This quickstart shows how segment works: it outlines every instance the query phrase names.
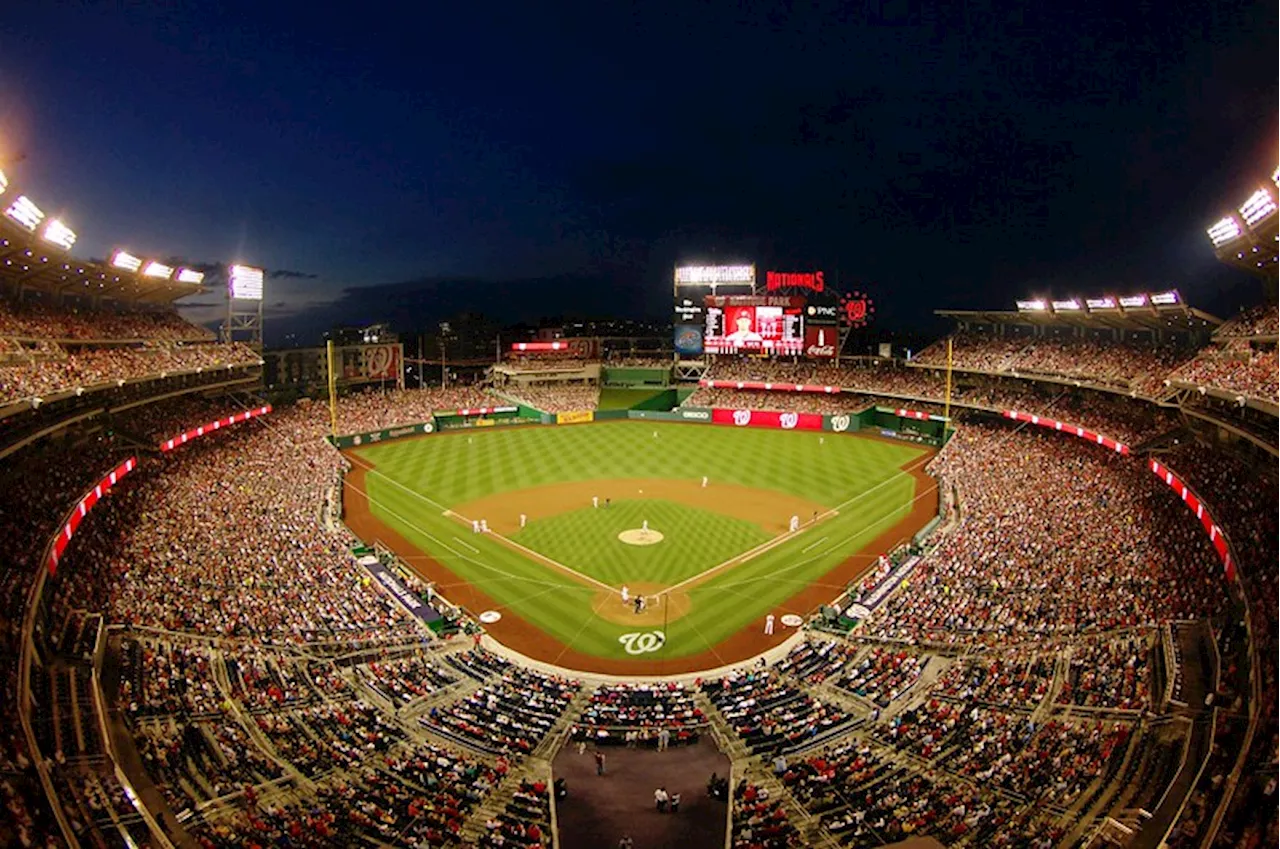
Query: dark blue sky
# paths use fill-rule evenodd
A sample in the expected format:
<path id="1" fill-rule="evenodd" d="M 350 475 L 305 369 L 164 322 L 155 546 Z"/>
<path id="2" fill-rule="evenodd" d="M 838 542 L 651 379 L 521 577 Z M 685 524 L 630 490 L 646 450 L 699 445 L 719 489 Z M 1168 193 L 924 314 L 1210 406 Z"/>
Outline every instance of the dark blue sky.
<path id="1" fill-rule="evenodd" d="M 0 156 L 27 156 L 6 168 L 14 183 L 81 233 L 77 254 L 102 257 L 113 247 L 204 262 L 245 261 L 273 269 L 271 338 L 289 329 L 309 334 L 335 320 L 377 321 L 391 298 L 425 280 L 431 297 L 409 299 L 427 322 L 469 305 L 511 318 L 576 309 L 665 316 L 671 266 L 678 257 L 742 258 L 785 271 L 821 268 L 877 298 L 880 322 L 916 323 L 940 306 L 1001 306 L 1030 291 L 1081 292 L 1174 285 L 1212 309 L 1231 310 L 1258 290 L 1215 265 L 1203 229 L 1269 175 L 1277 162 L 1277 16 L 1275 0 L 1157 4 L 938 4 L 901 0 L 819 3 L 472 4 L 178 3 L 101 4 L 8 0 L 0 59 Z"/>

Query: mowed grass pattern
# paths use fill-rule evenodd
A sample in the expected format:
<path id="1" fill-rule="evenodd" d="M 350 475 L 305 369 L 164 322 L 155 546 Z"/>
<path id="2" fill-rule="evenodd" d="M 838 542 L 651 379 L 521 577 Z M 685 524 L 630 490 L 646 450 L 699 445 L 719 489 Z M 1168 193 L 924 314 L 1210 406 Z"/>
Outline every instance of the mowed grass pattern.
<path id="1" fill-rule="evenodd" d="M 366 480 L 371 510 L 406 538 L 512 611 L 579 651 L 609 657 L 626 657 L 616 638 L 629 629 L 596 617 L 591 608 L 593 590 L 441 515 L 446 508 L 494 493 L 560 482 L 625 478 L 701 478 L 787 492 L 840 510 L 839 515 L 805 531 L 756 558 L 720 573 L 692 590 L 693 610 L 669 625 L 663 657 L 703 652 L 739 629 L 763 618 L 774 606 L 822 576 L 909 512 L 916 481 L 898 468 L 926 453 L 918 447 L 844 435 L 630 421 L 558 427 L 523 427 L 416 438 L 358 449 L 355 453 L 378 467 Z M 709 513 L 688 531 L 698 562 L 718 563 L 754 545 L 720 529 L 739 520 Z M 604 510 L 588 510 L 531 523 L 524 533 L 532 539 L 539 524 L 565 522 L 584 546 L 606 546 L 618 533 Z M 576 558 L 575 567 L 615 586 L 634 578 L 628 564 L 643 568 L 644 548 L 630 547 L 616 559 Z M 549 528 L 546 539 L 522 543 L 564 562 L 573 543 Z M 564 557 L 546 551 L 548 542 Z"/>
<path id="2" fill-rule="evenodd" d="M 588 507 L 533 522 L 510 538 L 575 569 L 616 586 L 630 582 L 645 581 L 669 586 L 723 562 L 728 555 L 753 548 L 772 538 L 756 524 L 662 500 L 616 500 L 608 509 Z M 628 545 L 617 538 L 621 532 L 641 527 L 644 521 L 665 536 L 662 542 L 647 546 Z"/>

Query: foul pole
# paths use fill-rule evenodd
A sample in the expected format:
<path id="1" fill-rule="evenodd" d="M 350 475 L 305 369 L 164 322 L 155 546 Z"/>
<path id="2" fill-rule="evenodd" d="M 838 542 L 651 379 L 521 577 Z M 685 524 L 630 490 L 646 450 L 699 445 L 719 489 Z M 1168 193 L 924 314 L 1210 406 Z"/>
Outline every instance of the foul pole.
<path id="1" fill-rule="evenodd" d="M 327 361 L 329 402 L 330 414 L 331 434 L 336 440 L 337 434 L 336 389 L 336 377 L 334 369 L 334 344 L 331 338 L 327 343 Z"/>

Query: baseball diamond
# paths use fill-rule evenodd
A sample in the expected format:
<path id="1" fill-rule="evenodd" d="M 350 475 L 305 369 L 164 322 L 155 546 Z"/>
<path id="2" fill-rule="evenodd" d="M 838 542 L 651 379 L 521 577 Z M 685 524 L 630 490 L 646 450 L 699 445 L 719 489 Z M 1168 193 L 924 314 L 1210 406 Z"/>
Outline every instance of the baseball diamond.
<path id="1" fill-rule="evenodd" d="M 935 485 L 921 470 L 931 450 L 878 438 L 647 422 L 608 422 L 588 426 L 494 429 L 466 436 L 436 435 L 353 449 L 344 498 L 347 523 L 366 542 L 384 542 L 449 599 L 471 610 L 498 609 L 504 616 L 487 630 L 497 639 L 532 658 L 583 671 L 637 675 L 695 671 L 739 661 L 786 640 L 790 629 L 761 634 L 757 624 L 769 613 L 806 615 L 838 596 L 879 555 L 909 538 L 936 513 Z M 639 653 L 625 636 L 640 627 L 663 629 L 663 642 Z M 657 545 L 627 545 L 618 536 L 646 527 L 663 536 Z"/>

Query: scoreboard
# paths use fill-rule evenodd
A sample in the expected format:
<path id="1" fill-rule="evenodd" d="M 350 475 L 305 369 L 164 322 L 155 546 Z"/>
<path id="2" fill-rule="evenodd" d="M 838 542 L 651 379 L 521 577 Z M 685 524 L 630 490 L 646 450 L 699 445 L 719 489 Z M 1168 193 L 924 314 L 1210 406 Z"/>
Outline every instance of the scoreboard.
<path id="1" fill-rule="evenodd" d="M 712 296 L 705 297 L 703 345 L 706 352 L 716 354 L 759 353 L 770 355 L 798 356 L 803 354 L 805 345 L 805 297 L 796 296 Z"/>

